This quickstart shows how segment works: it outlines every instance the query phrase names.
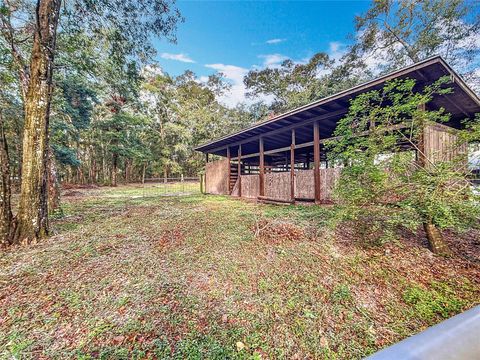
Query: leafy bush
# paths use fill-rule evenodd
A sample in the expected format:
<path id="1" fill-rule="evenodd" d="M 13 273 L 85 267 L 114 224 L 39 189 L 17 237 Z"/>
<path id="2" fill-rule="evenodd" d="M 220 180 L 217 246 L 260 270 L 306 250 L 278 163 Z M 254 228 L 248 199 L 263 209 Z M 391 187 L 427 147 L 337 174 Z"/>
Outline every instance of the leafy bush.
<path id="1" fill-rule="evenodd" d="M 351 100 L 348 114 L 340 120 L 335 131 L 336 138 L 327 144 L 330 162 L 345 164 L 335 191 L 337 199 L 342 208 L 339 214 L 343 220 L 355 222 L 359 240 L 368 244 L 379 244 L 395 238 L 395 232 L 398 227 L 417 229 L 420 224 L 424 225 L 432 250 L 448 256 L 449 250 L 441 236 L 440 229 L 465 230 L 478 225 L 480 216 L 480 198 L 471 189 L 466 161 L 465 144 L 480 140 L 480 127 L 477 119 L 465 120 L 464 129 L 455 131 L 457 140 L 447 144 L 449 153 L 433 155 L 422 147 L 425 129 L 432 129 L 449 120 L 451 116 L 442 109 L 427 111 L 426 106 L 435 96 L 446 94 L 452 90 L 446 87 L 449 80 L 442 77 L 435 83 L 420 90 L 416 89 L 416 81 L 411 79 L 388 81 L 383 89 L 362 94 Z"/>

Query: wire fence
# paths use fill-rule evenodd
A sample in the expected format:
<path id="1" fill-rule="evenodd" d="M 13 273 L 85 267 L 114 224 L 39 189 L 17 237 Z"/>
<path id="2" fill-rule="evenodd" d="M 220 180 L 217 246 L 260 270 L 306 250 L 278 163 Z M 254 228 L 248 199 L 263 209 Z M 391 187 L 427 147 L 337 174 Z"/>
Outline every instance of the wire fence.
<path id="1" fill-rule="evenodd" d="M 163 196 L 169 196 L 188 195 L 201 193 L 200 178 L 198 177 L 181 177 L 177 178 L 146 178 L 142 186 L 142 197 Z"/>

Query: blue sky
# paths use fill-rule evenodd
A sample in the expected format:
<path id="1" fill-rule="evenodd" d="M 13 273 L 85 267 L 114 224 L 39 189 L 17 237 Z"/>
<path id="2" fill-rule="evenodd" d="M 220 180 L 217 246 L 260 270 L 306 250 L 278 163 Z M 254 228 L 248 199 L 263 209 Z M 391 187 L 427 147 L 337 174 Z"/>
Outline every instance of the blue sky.
<path id="1" fill-rule="evenodd" d="M 185 19 L 184 23 L 179 24 L 177 35 L 177 44 L 171 44 L 164 40 L 156 40 L 154 44 L 158 52 L 157 60 L 164 71 L 176 76 L 187 69 L 194 71 L 198 76 L 203 77 L 221 70 L 233 86 L 232 91 L 223 99 L 229 106 L 244 100 L 243 76 L 251 69 L 277 65 L 287 57 L 299 62 L 304 61 L 319 51 L 329 52 L 334 58 L 340 56 L 349 40 L 348 36 L 354 33 L 354 17 L 368 9 L 370 1 L 268 2 L 220 1 L 216 2 L 194 1 L 179 1 L 177 5 Z"/>

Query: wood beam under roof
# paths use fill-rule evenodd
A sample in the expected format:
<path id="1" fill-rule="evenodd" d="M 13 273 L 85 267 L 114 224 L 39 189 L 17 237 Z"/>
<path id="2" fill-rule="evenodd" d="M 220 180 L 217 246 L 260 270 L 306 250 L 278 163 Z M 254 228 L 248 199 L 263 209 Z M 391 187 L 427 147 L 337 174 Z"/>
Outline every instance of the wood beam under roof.
<path id="1" fill-rule="evenodd" d="M 261 136 L 259 139 L 259 150 L 260 148 L 259 157 L 259 195 L 264 197 L 265 193 L 265 187 L 264 176 L 265 172 L 264 155 L 264 140 Z"/>
<path id="2" fill-rule="evenodd" d="M 331 118 L 345 114 L 347 111 L 345 108 L 340 110 L 336 111 L 308 119 L 308 120 L 299 124 L 294 124 L 280 128 L 264 134 L 252 136 L 244 140 L 236 141 L 227 145 L 232 147 L 247 143 L 253 141 L 259 140 L 260 137 L 263 137 L 277 135 L 283 132 L 287 132 L 294 128 L 296 129 L 301 127 L 305 127 L 306 125 L 311 124 L 316 121 L 324 120 L 330 118 Z M 211 153 L 225 149 L 226 145 L 208 151 Z"/>

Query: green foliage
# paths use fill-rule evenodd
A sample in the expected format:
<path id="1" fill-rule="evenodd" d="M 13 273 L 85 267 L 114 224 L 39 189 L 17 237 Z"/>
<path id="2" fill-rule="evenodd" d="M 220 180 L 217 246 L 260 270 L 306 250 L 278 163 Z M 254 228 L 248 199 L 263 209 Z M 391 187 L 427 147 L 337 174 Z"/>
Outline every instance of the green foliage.
<path id="1" fill-rule="evenodd" d="M 89 126 L 95 104 L 98 103 L 96 91 L 92 87 L 91 85 L 86 83 L 85 80 L 77 76 L 70 76 L 58 82 L 58 86 L 61 91 L 61 96 L 62 102 L 58 105 L 62 107 L 60 110 L 63 116 L 68 117 L 72 125 L 78 130 L 86 129 Z"/>
<path id="2" fill-rule="evenodd" d="M 347 165 L 343 170 L 335 193 L 343 208 L 339 213 L 344 220 L 358 222 L 358 235 L 365 243 L 379 243 L 393 239 L 396 228 L 403 226 L 413 230 L 427 220 L 442 229 L 464 230 L 477 225 L 480 214 L 478 195 L 473 192 L 468 179 L 469 175 L 466 163 L 466 155 L 461 150 L 465 141 L 478 141 L 478 123 L 475 119 L 466 120 L 464 130 L 458 131 L 458 142 L 451 145 L 449 149 L 455 156 L 435 160 L 423 155 L 418 145 L 426 125 L 448 121 L 449 115 L 442 109 L 424 111 L 422 107 L 430 102 L 434 94 L 446 94 L 452 90 L 446 86 L 449 79 L 442 78 L 433 84 L 417 91 L 415 81 L 411 79 L 390 81 L 382 89 L 362 94 L 351 101 L 349 112 L 338 124 L 335 134 L 339 138 L 327 144 L 330 161 Z M 415 158 L 426 158 L 423 164 Z"/>
<path id="3" fill-rule="evenodd" d="M 244 77 L 244 82 L 248 91 L 247 95 L 252 98 L 256 98 L 260 95 L 265 95 L 273 97 L 273 102 L 270 106 L 270 109 L 277 113 L 292 109 L 306 104 L 321 98 L 335 93 L 357 83 L 358 79 L 352 73 L 348 63 L 337 67 L 334 66 L 335 61 L 331 59 L 326 53 L 316 53 L 307 63 L 298 64 L 289 59 L 285 60 L 279 67 L 269 67 L 259 70 L 252 70 Z M 325 74 L 319 77 L 319 73 Z"/>
<path id="4" fill-rule="evenodd" d="M 252 119 L 247 110 L 241 107 L 234 109 L 227 108 L 221 104 L 218 99 L 228 87 L 219 75 L 211 75 L 206 83 L 200 82 L 192 72 L 188 71 L 177 77 L 171 77 L 165 74 L 159 74 L 156 68 L 144 73 L 145 80 L 142 84 L 141 96 L 142 100 L 141 110 L 149 120 L 148 130 L 143 138 L 144 146 L 150 149 L 151 154 L 146 160 L 149 165 L 149 171 L 158 174 L 166 173 L 176 175 L 185 174 L 196 175 L 203 164 L 203 157 L 192 150 L 195 146 L 212 138 L 220 136 L 250 124 Z"/>
<path id="5" fill-rule="evenodd" d="M 453 66 L 460 66 L 463 73 L 471 73 L 474 69 L 469 65 L 479 56 L 479 49 L 476 42 L 480 34 L 480 29 L 478 25 L 479 9 L 478 3 L 466 0 L 422 0 L 413 2 L 409 0 L 383 0 L 373 2 L 368 11 L 356 18 L 357 41 L 352 50 L 352 56 L 360 56 L 372 58 L 379 57 L 386 70 L 398 68 L 412 62 L 416 62 L 434 55 L 440 55 Z"/>
<path id="6" fill-rule="evenodd" d="M 76 0 L 64 4 L 60 9 L 59 23 L 56 35 L 54 90 L 50 118 L 50 143 L 56 159 L 61 168 L 60 175 L 71 181 L 76 174 L 79 181 L 85 181 L 83 170 L 95 181 L 99 180 L 96 155 L 102 154 L 104 166 L 113 156 L 105 151 L 109 150 L 133 157 L 141 147 L 133 135 L 119 132 L 111 144 L 101 144 L 101 149 L 96 149 L 98 131 L 90 126 L 94 114 L 99 114 L 98 107 L 109 106 L 119 112 L 126 103 L 132 108 L 138 101 L 138 91 L 141 80 L 140 70 L 153 60 L 155 53 L 151 43 L 154 36 L 174 41 L 177 24 L 183 20 L 174 2 L 169 0 L 101 1 Z M 12 145 L 11 160 L 13 165 L 20 164 L 22 137 L 22 104 L 26 86 L 25 73 L 28 68 L 31 55 L 33 34 L 37 26 L 35 13 L 36 1 L 14 1 L 0 5 L 0 25 L 4 30 L 0 35 L 0 77 L 3 89 L 20 104 L 18 108 L 8 104 L 7 111 L 16 111 L 16 117 L 5 116 L 8 125 L 7 142 Z M 131 123 L 122 117 L 112 119 L 120 124 Z M 12 166 L 16 177 L 21 175 L 20 166 Z M 112 132 L 104 137 L 112 139 Z M 106 121 L 112 120 L 107 116 Z"/>
<path id="7" fill-rule="evenodd" d="M 466 303 L 457 297 L 455 293 L 447 284 L 439 282 L 434 282 L 430 285 L 430 289 L 425 289 L 416 285 L 407 288 L 403 294 L 403 298 L 406 303 L 413 306 L 418 316 L 427 321 L 432 321 L 435 317 L 440 316 L 445 319 L 450 317 L 460 312 Z"/>
<path id="8" fill-rule="evenodd" d="M 346 284 L 338 284 L 340 285 L 336 286 L 331 295 L 331 298 L 333 302 L 340 303 L 344 303 L 348 302 L 352 300 L 352 295 L 349 286 Z"/>

